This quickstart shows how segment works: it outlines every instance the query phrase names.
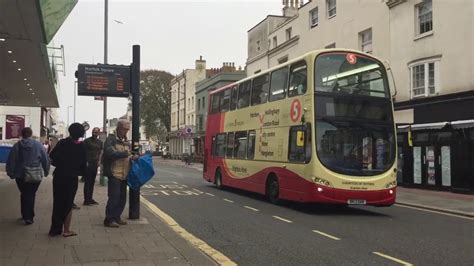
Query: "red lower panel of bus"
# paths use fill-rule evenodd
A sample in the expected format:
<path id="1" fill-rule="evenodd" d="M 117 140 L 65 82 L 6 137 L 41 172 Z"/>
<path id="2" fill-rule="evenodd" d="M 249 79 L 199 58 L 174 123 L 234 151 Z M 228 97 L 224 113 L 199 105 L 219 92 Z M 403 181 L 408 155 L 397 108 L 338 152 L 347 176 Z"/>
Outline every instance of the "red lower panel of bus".
<path id="1" fill-rule="evenodd" d="M 266 194 L 266 183 L 267 177 L 273 174 L 277 176 L 280 189 L 279 197 L 282 199 L 301 202 L 315 202 L 335 204 L 373 205 L 376 206 L 389 206 L 395 203 L 396 193 L 396 188 L 373 191 L 361 191 L 337 189 L 318 185 L 303 178 L 291 171 L 284 168 L 276 167 L 269 167 L 251 176 L 241 179 L 231 178 L 226 168 L 222 173 L 222 178 L 223 185 L 237 188 L 262 194 Z M 214 176 L 209 176 L 206 180 L 214 183 Z"/>

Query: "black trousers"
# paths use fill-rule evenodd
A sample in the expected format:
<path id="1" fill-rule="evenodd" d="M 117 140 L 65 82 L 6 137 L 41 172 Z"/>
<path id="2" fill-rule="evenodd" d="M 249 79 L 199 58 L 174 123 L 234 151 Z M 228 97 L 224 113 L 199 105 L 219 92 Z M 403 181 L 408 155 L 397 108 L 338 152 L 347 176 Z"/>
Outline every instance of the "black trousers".
<path id="1" fill-rule="evenodd" d="M 127 181 L 118 179 L 112 176 L 108 176 L 108 200 L 106 208 L 106 217 L 103 223 L 109 223 L 114 221 L 116 222 L 120 220 L 121 216 L 126 204 L 126 200 L 127 196 L 126 194 L 127 188 Z"/>
<path id="2" fill-rule="evenodd" d="M 40 183 L 27 183 L 22 179 L 16 178 L 15 180 L 17 184 L 19 190 L 21 194 L 21 214 L 23 219 L 26 220 L 33 220 L 34 216 L 35 216 L 34 209 L 36 193 L 39 187 Z"/>
<path id="3" fill-rule="evenodd" d="M 90 203 L 93 201 L 93 194 L 96 177 L 97 173 L 98 165 L 97 163 L 88 163 L 87 169 L 86 170 L 86 174 L 84 178 L 84 202 L 85 204 Z"/>
<path id="4" fill-rule="evenodd" d="M 50 235 L 54 235 L 61 234 L 63 229 L 64 222 L 66 217 L 69 213 L 71 211 L 74 200 L 75 195 L 77 191 L 78 185 L 78 176 L 73 176 L 53 175 L 53 205 L 52 222 L 50 230 Z"/>

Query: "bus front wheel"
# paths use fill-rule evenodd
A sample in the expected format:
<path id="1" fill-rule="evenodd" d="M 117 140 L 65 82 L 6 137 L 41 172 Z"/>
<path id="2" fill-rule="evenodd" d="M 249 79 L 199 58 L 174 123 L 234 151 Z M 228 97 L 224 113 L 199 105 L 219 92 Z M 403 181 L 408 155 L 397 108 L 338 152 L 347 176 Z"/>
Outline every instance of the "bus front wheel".
<path id="1" fill-rule="evenodd" d="M 222 180 L 222 175 L 219 169 L 216 171 L 215 178 L 215 184 L 218 189 L 223 189 Z"/>
<path id="2" fill-rule="evenodd" d="M 279 185 L 278 180 L 276 176 L 272 175 L 273 176 L 270 176 L 267 182 L 267 195 L 270 202 L 274 204 L 279 204 L 280 200 L 279 199 Z"/>

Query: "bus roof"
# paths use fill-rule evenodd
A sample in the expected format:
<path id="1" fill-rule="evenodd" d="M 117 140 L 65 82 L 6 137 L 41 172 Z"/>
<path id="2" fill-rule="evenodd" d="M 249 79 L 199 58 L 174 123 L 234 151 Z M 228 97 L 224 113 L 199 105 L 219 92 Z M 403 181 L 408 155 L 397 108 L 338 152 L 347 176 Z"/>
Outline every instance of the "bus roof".
<path id="1" fill-rule="evenodd" d="M 383 63 L 383 61 L 372 55 L 364 53 L 360 51 L 350 49 L 336 48 L 332 48 L 328 49 L 323 49 L 313 50 L 286 62 L 273 67 L 253 75 L 247 77 L 235 82 L 226 85 L 222 87 L 215 89 L 208 94 L 213 94 L 218 93 L 228 88 L 241 83 L 252 79 L 256 77 L 270 72 L 280 68 L 283 66 L 292 64 L 302 60 L 308 56 L 316 56 L 321 53 L 332 52 L 347 52 L 359 54 L 372 58 Z"/>

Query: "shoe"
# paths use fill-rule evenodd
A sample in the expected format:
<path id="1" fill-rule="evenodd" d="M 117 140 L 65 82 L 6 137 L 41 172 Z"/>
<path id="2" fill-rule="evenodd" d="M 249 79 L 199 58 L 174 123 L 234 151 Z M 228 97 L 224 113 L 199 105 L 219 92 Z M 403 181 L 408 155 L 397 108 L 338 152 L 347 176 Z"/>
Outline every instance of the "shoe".
<path id="1" fill-rule="evenodd" d="M 127 222 L 120 219 L 121 220 L 119 220 L 116 222 L 120 225 L 127 225 L 128 223 Z"/>
<path id="2" fill-rule="evenodd" d="M 55 237 L 58 236 L 62 234 L 62 232 L 57 232 L 51 231 L 47 234 L 51 237 Z"/>
<path id="3" fill-rule="evenodd" d="M 34 221 L 30 219 L 25 219 L 24 222 L 25 225 L 30 225 L 34 223 Z"/>
<path id="4" fill-rule="evenodd" d="M 85 206 L 90 206 L 93 204 L 90 202 L 86 202 L 86 201 L 82 204 Z"/>
<path id="5" fill-rule="evenodd" d="M 73 202 L 72 209 L 80 210 L 79 209 L 81 208 L 78 206 L 74 203 Z"/>
<path id="6" fill-rule="evenodd" d="M 89 203 L 92 205 L 99 205 L 99 202 L 98 202 L 94 200 L 93 200 Z"/>
<path id="7" fill-rule="evenodd" d="M 114 221 L 113 222 L 105 223 L 104 221 L 104 225 L 105 227 L 116 228 L 120 227 L 120 225 Z"/>

